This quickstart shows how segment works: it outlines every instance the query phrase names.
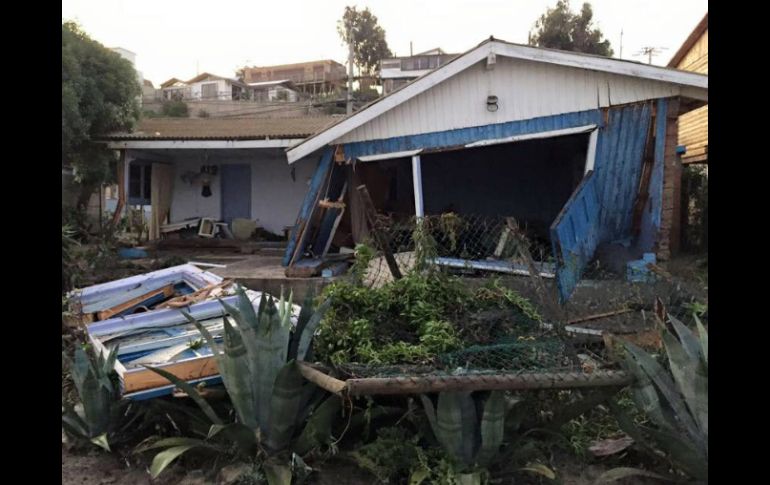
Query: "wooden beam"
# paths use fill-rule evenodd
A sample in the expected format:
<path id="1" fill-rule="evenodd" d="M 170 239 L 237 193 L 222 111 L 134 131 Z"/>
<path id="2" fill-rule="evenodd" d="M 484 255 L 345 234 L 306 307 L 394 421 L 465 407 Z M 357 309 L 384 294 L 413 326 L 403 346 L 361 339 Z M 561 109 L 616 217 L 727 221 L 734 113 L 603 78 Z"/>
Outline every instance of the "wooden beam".
<path id="1" fill-rule="evenodd" d="M 174 286 L 172 283 L 161 288 L 153 290 L 143 295 L 131 299 L 106 310 L 100 311 L 97 315 L 99 320 L 106 320 L 125 311 L 137 306 L 151 299 L 161 296 L 164 298 L 170 298 L 174 293 Z"/>
<path id="2" fill-rule="evenodd" d="M 123 210 L 127 200 L 126 187 L 126 165 L 128 162 L 126 159 L 126 150 L 120 150 L 120 160 L 118 163 L 117 170 L 118 200 L 117 205 L 112 217 L 111 224 L 114 228 L 120 221 Z"/>
<path id="3" fill-rule="evenodd" d="M 157 366 L 169 372 L 183 380 L 188 381 L 216 375 L 219 372 L 217 366 L 215 356 L 204 357 L 196 358 L 161 366 Z M 123 379 L 124 393 L 128 393 L 164 386 L 171 384 L 167 379 L 148 369 L 135 370 L 128 371 L 123 374 Z"/>
<path id="4" fill-rule="evenodd" d="M 377 227 L 376 220 L 376 210 L 368 190 L 365 185 L 360 185 L 357 189 L 360 194 L 371 233 L 382 251 L 391 273 L 395 279 L 401 279 L 402 275 L 390 247 L 388 237 Z"/>
<path id="5" fill-rule="evenodd" d="M 650 120 L 644 153 L 640 179 L 640 184 L 638 188 L 637 195 L 632 214 L 632 233 L 636 238 L 641 231 L 642 215 L 649 199 L 650 182 L 651 180 L 655 158 L 656 130 L 656 121 L 657 112 L 651 116 Z"/>
<path id="6" fill-rule="evenodd" d="M 575 372 L 547 373 L 532 372 L 490 375 L 430 376 L 409 376 L 401 377 L 348 379 L 345 383 L 347 391 L 350 396 L 377 395 L 416 394 L 451 391 L 516 390 L 567 389 L 604 387 L 629 385 L 633 378 L 624 371 L 610 371 L 595 371 L 591 373 Z"/>
<path id="7" fill-rule="evenodd" d="M 314 368 L 305 362 L 298 362 L 299 370 L 305 379 L 311 382 L 321 388 L 331 393 L 341 396 L 346 387 L 345 382 L 330 376 Z"/>

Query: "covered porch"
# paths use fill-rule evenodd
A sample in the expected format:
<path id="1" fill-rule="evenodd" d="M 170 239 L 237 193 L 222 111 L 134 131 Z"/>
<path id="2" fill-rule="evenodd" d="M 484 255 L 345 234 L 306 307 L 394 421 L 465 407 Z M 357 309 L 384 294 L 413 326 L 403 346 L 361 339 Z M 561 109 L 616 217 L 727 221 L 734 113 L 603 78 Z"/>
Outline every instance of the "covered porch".
<path id="1" fill-rule="evenodd" d="M 120 153 L 118 165 L 118 199 L 114 215 L 115 221 L 128 214 L 129 207 L 149 208 L 149 241 L 169 237 L 233 237 L 233 221 L 249 221 L 247 229 L 259 230 L 269 239 L 285 239 L 286 232 L 293 223 L 318 160 L 311 156 L 289 167 L 283 149 L 330 122 L 329 117 L 306 117 L 275 119 L 144 119 L 135 133 L 110 135 L 105 142 Z"/>

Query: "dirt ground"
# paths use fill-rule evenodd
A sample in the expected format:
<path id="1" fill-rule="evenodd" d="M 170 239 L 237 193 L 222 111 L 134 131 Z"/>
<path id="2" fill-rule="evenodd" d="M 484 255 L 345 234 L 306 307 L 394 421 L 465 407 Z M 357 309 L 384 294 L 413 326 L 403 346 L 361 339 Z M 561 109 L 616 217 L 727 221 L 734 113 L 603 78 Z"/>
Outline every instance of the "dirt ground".
<path id="1" fill-rule="evenodd" d="M 218 485 L 222 482 L 214 478 L 207 478 L 202 470 L 184 470 L 179 466 L 173 466 L 166 470 L 157 480 L 152 480 L 147 469 L 137 465 L 129 467 L 117 457 L 106 453 L 94 452 L 90 453 L 70 452 L 62 448 L 62 485 Z M 326 462 L 322 468 L 312 474 L 305 483 L 309 485 L 370 485 L 376 483 L 376 478 L 347 461 L 340 459 L 333 459 Z M 556 469 L 557 477 L 563 485 L 592 485 L 598 477 L 612 467 L 602 464 L 588 464 L 566 456 L 561 459 L 564 463 Z M 619 485 L 659 485 L 661 482 L 652 479 L 638 478 L 629 478 L 613 482 Z M 538 485 L 544 482 L 537 477 L 528 478 L 524 477 L 517 480 L 515 485 Z"/>

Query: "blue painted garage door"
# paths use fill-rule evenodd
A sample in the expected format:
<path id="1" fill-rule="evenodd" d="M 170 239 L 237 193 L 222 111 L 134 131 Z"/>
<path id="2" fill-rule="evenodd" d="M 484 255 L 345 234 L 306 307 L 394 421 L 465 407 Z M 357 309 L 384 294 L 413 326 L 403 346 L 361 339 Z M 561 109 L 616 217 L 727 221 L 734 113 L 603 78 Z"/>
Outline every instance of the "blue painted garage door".
<path id="1" fill-rule="evenodd" d="M 557 260 L 557 280 L 560 296 L 562 302 L 567 300 L 577 285 L 587 264 L 593 256 L 599 241 L 599 205 L 596 187 L 596 179 L 593 175 L 594 171 L 589 171 L 552 225 L 551 230 L 551 238 L 554 254 Z"/>
<path id="2" fill-rule="evenodd" d="M 251 218 L 251 168 L 249 164 L 221 165 L 221 189 L 222 211 L 222 219 L 229 224 L 235 218 Z"/>

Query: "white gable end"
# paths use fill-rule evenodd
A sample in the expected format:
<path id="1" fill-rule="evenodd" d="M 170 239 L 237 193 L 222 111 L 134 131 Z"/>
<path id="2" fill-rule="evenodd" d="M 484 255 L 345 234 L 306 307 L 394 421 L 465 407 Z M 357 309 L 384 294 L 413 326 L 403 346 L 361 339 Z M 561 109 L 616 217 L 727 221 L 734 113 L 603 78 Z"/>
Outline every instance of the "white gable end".
<path id="1" fill-rule="evenodd" d="M 337 139 L 331 143 L 346 143 L 441 131 L 514 121 L 586 110 L 682 94 L 680 85 L 589 70 L 497 56 L 494 68 L 488 69 L 484 60 L 408 100 Z M 498 97 L 498 111 L 490 112 L 487 108 L 487 97 L 492 95 Z"/>

